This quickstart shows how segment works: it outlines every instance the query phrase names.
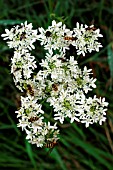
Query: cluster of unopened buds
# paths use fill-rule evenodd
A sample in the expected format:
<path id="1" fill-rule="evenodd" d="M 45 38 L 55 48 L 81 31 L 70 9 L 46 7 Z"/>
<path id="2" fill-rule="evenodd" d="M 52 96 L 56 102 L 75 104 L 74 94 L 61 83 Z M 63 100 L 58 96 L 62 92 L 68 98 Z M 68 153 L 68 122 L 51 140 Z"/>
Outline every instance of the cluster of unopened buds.
<path id="1" fill-rule="evenodd" d="M 85 56 L 86 53 L 94 51 L 98 52 L 100 47 L 102 47 L 101 43 L 98 42 L 98 38 L 103 36 L 100 33 L 100 29 L 96 29 L 93 25 L 89 26 L 77 23 L 75 28 L 72 30 L 66 28 L 66 25 L 61 22 L 57 23 L 53 20 L 51 25 L 46 30 L 41 27 L 36 30 L 32 30 L 32 24 L 23 23 L 14 27 L 10 30 L 6 29 L 4 34 L 1 35 L 7 42 L 9 48 L 14 48 L 14 55 L 11 59 L 11 71 L 16 87 L 22 92 L 26 91 L 25 96 L 21 96 L 21 107 L 16 111 L 19 121 L 18 126 L 25 130 L 27 135 L 26 138 L 30 143 L 35 144 L 39 147 L 45 147 L 52 148 L 56 145 L 59 138 L 59 130 L 57 126 L 57 121 L 59 121 L 62 125 L 67 117 L 71 124 L 75 121 L 79 122 L 84 123 L 87 128 L 90 124 L 97 123 L 102 124 L 106 119 L 106 113 L 108 104 L 105 100 L 105 98 L 97 98 L 95 94 L 94 97 L 87 97 L 87 93 L 97 87 L 95 84 L 96 79 L 92 77 L 92 69 L 87 69 L 86 65 L 83 69 L 80 69 L 77 62 L 74 58 L 74 56 L 70 56 L 69 60 L 66 57 L 66 52 L 70 47 L 70 45 L 74 46 L 77 52 L 77 56 L 81 55 Z M 35 59 L 35 57 L 31 55 L 30 51 L 35 48 L 33 44 L 36 40 L 41 41 L 41 44 L 47 52 L 45 57 L 40 64 L 42 68 L 38 73 L 34 72 L 37 66 Z M 50 124 L 45 117 L 45 115 L 50 113 L 44 113 L 42 109 L 43 105 L 46 101 L 53 109 L 51 115 L 54 119 L 54 124 Z"/>

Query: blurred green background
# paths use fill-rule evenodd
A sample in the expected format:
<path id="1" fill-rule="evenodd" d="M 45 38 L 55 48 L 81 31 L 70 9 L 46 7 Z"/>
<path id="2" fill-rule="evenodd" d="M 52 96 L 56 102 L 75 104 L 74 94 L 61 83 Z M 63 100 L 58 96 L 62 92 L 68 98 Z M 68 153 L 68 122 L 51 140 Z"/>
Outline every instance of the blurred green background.
<path id="1" fill-rule="evenodd" d="M 89 94 L 93 96 L 95 92 L 98 97 L 106 97 L 106 99 L 109 103 L 109 108 L 107 114 L 107 121 L 101 126 L 97 124 L 92 125 L 91 127 L 86 129 L 84 124 L 80 124 L 76 123 L 63 125 L 61 127 L 61 138 L 58 146 L 55 147 L 49 155 L 48 152 L 45 148 L 40 149 L 35 146 L 28 143 L 25 138 L 25 132 L 22 132 L 20 128 L 17 128 L 16 124 L 18 123 L 15 112 L 18 106 L 18 100 L 19 92 L 16 88 L 13 82 L 12 76 L 10 73 L 10 59 L 13 55 L 13 50 L 9 49 L 5 41 L 4 42 L 0 36 L 0 170 L 56 170 L 54 169 L 63 170 L 113 170 L 113 94 L 113 0 L 73 0 L 20 0 L 0 0 L 0 34 L 5 33 L 4 29 L 6 28 L 10 29 L 13 25 L 19 24 L 27 19 L 28 23 L 33 23 L 34 30 L 41 26 L 45 28 L 50 24 L 53 19 L 64 22 L 70 29 L 76 26 L 76 22 L 77 22 L 89 25 L 94 24 L 97 28 L 99 27 L 104 37 L 100 40 L 103 46 L 98 53 L 89 54 L 79 59 L 79 65 L 82 67 L 86 65 L 93 70 L 93 76 L 97 78 L 97 88 Z M 32 52 L 36 57 L 38 63 L 44 56 L 45 52 L 38 42 L 36 44 L 36 49 Z"/>

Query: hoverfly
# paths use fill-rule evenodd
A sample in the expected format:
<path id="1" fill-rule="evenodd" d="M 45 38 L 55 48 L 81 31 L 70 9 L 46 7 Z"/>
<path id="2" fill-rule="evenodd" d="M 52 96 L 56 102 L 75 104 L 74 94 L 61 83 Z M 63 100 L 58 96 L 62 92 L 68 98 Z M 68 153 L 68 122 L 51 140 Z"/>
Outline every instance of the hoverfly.
<path id="1" fill-rule="evenodd" d="M 73 41 L 77 39 L 74 37 L 65 36 L 64 39 L 64 40 L 68 40 L 69 42 L 69 40 Z"/>
<path id="2" fill-rule="evenodd" d="M 27 121 L 32 123 L 38 120 L 40 118 L 38 117 L 32 117 L 28 119 L 29 120 Z"/>
<path id="3" fill-rule="evenodd" d="M 49 149 L 47 153 L 48 156 L 52 151 L 57 144 L 58 146 L 58 144 L 57 140 L 53 139 L 53 141 L 47 141 L 47 142 L 44 147 Z"/>
<path id="4" fill-rule="evenodd" d="M 58 143 L 58 142 L 54 140 L 50 142 L 47 142 L 45 145 L 46 149 L 47 148 L 53 149 Z"/>

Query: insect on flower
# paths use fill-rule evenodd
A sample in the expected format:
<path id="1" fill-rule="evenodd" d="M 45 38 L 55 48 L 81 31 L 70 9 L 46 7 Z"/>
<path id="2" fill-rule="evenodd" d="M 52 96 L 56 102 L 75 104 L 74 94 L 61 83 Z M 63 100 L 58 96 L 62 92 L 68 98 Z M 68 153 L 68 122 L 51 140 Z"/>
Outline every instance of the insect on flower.
<path id="1" fill-rule="evenodd" d="M 46 31 L 45 35 L 46 37 L 50 37 L 52 33 L 50 31 Z"/>
<path id="2" fill-rule="evenodd" d="M 59 57 L 58 60 L 62 60 L 60 61 L 65 62 L 68 61 L 64 58 Z"/>
<path id="3" fill-rule="evenodd" d="M 31 85 L 28 84 L 27 87 L 27 92 L 32 96 L 34 96 L 34 91 Z"/>
<path id="4" fill-rule="evenodd" d="M 54 140 L 50 142 L 50 141 L 45 144 L 45 147 L 49 149 L 49 151 L 47 153 L 48 156 L 52 151 L 57 144 L 58 146 L 58 142 L 54 139 Z"/>
<path id="5" fill-rule="evenodd" d="M 25 37 L 26 33 L 25 32 L 22 32 L 21 36 L 20 34 L 20 41 L 21 41 L 27 37 Z"/>
<path id="6" fill-rule="evenodd" d="M 91 31 L 95 31 L 97 29 L 93 26 L 91 27 L 92 26 L 88 26 L 86 29 L 87 32 L 87 30 Z"/>
<path id="7" fill-rule="evenodd" d="M 53 149 L 57 144 L 58 146 L 58 142 L 54 140 L 50 142 L 47 142 L 45 145 L 46 149 L 47 148 Z"/>
<path id="8" fill-rule="evenodd" d="M 65 36 L 64 39 L 64 40 L 68 40 L 69 42 L 69 40 L 73 41 L 77 39 L 74 37 Z"/>
<path id="9" fill-rule="evenodd" d="M 52 83 L 52 88 L 54 91 L 58 91 L 58 84 L 54 83 L 53 85 Z"/>
<path id="10" fill-rule="evenodd" d="M 27 121 L 32 123 L 38 120 L 40 118 L 38 117 L 32 117 L 28 119 L 29 120 Z"/>

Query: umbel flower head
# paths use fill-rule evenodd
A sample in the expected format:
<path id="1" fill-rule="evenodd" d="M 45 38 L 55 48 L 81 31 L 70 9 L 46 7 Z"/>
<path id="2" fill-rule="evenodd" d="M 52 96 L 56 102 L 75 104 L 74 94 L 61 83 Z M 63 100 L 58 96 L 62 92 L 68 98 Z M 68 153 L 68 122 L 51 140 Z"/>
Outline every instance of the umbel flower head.
<path id="1" fill-rule="evenodd" d="M 19 122 L 17 126 L 22 128 L 22 130 L 25 130 L 27 135 L 26 138 L 27 139 L 28 139 L 30 143 L 38 145 L 36 146 L 39 147 L 43 147 L 45 145 L 47 141 L 52 142 L 54 138 L 55 142 L 56 141 L 60 138 L 58 136 L 59 134 L 59 130 L 57 130 L 56 122 L 53 126 L 49 124 L 51 123 L 50 122 L 46 123 L 45 121 L 44 123 L 44 112 L 41 108 L 41 104 L 38 104 L 36 99 L 30 95 L 26 97 L 21 97 L 21 107 L 17 112 L 16 110 L 17 116 L 18 119 L 19 117 Z"/>
<path id="2" fill-rule="evenodd" d="M 57 23 L 56 22 L 54 19 L 52 22 L 52 25 L 47 28 L 49 29 L 44 30 L 42 27 L 38 29 L 40 34 L 38 34 L 37 39 L 41 41 L 41 45 L 44 45 L 44 48 L 49 51 L 56 50 L 56 49 L 60 51 L 62 51 L 63 49 L 64 53 L 66 49 L 70 49 L 69 48 L 70 43 L 69 42 L 65 42 L 64 37 L 64 35 L 72 36 L 72 31 L 71 31 L 65 27 L 67 26 L 61 22 Z"/>
<path id="3" fill-rule="evenodd" d="M 92 25 L 88 27 L 86 24 L 84 27 L 82 23 L 81 26 L 78 22 L 76 25 L 76 28 L 73 29 L 74 35 L 77 39 L 76 42 L 73 42 L 72 45 L 76 47 L 77 51 L 77 55 L 83 54 L 81 55 L 85 56 L 85 53 L 89 52 L 91 53 L 92 51 L 96 51 L 98 52 L 100 47 L 102 47 L 101 43 L 99 41 L 98 43 L 98 38 L 100 37 L 104 37 L 102 36 L 104 35 L 100 34 L 100 29 L 97 29 L 93 26 L 95 25 Z"/>
<path id="4" fill-rule="evenodd" d="M 101 99 L 101 97 L 99 98 L 96 97 L 96 94 L 93 98 L 89 97 L 89 98 L 85 100 L 84 105 L 84 113 L 82 109 L 81 111 L 81 113 L 80 117 L 81 123 L 86 123 L 86 127 L 88 127 L 90 123 L 91 124 L 95 123 L 99 122 L 100 125 L 102 125 L 102 121 L 103 123 L 106 119 L 106 113 L 107 109 L 106 107 L 108 106 L 108 102 L 105 102 L 105 98 Z"/>
<path id="5" fill-rule="evenodd" d="M 23 23 L 20 25 L 14 26 L 16 27 L 11 28 L 11 30 L 5 29 L 6 34 L 3 34 L 0 36 L 4 37 L 4 40 L 8 40 L 7 43 L 9 47 L 9 48 L 13 48 L 18 50 L 22 50 L 26 49 L 30 50 L 35 48 L 36 47 L 32 44 L 36 41 L 37 34 L 37 30 L 32 30 L 32 23 L 28 24 L 27 25 L 27 20 L 23 25 Z"/>
<path id="6" fill-rule="evenodd" d="M 17 126 L 22 128 L 27 134 L 26 138 L 30 143 L 35 144 L 39 147 L 54 147 L 59 139 L 59 130 L 57 126 L 57 121 L 59 121 L 62 125 L 67 117 L 71 124 L 75 121 L 79 122 L 84 123 L 87 128 L 90 124 L 97 123 L 101 125 L 106 119 L 106 113 L 108 104 L 105 100 L 105 98 L 97 98 L 95 94 L 94 97 L 87 97 L 88 92 L 93 90 L 93 88 L 96 88 L 96 79 L 92 77 L 92 70 L 87 68 L 85 65 L 82 70 L 79 66 L 77 60 L 76 61 L 72 55 L 68 60 L 66 57 L 66 51 L 71 44 L 75 47 L 77 51 L 77 55 L 81 55 L 81 53 L 84 57 L 86 53 L 94 51 L 99 51 L 99 48 L 103 46 L 98 42 L 98 38 L 102 36 L 99 29 L 95 29 L 93 25 L 88 27 L 87 25 L 83 26 L 82 24 L 77 23 L 75 28 L 71 30 L 65 27 L 67 26 L 61 22 L 57 23 L 57 22 L 53 20 L 51 25 L 46 30 L 42 27 L 37 30 L 32 30 L 32 23 L 28 24 L 27 25 L 27 21 L 23 24 L 15 26 L 9 30 L 7 29 L 5 30 L 6 34 L 2 34 L 3 40 L 8 40 L 8 44 L 9 48 L 14 48 L 14 55 L 11 59 L 11 72 L 13 75 L 13 79 L 17 88 L 23 92 L 25 91 L 24 97 L 21 95 L 21 104 L 20 108 L 16 112 L 19 122 Z M 34 58 L 29 51 L 35 48 L 33 44 L 38 39 L 47 51 L 45 58 L 39 63 L 42 68 L 37 74 L 34 69 L 38 67 Z M 53 125 L 51 125 L 51 122 L 47 120 L 45 115 L 50 113 L 45 113 L 42 109 L 45 102 L 49 104 L 53 108 L 52 115 Z"/>

